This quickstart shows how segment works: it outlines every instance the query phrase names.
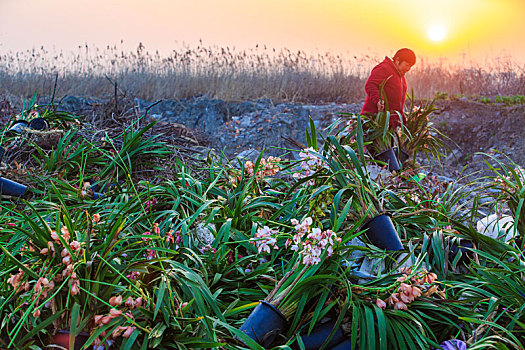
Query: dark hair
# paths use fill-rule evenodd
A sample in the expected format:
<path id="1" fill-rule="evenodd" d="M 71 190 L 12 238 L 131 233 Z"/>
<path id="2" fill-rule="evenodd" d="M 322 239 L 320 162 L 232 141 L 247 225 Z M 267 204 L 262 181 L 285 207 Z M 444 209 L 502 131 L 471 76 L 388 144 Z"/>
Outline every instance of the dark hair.
<path id="1" fill-rule="evenodd" d="M 397 51 L 393 58 L 394 62 L 397 58 L 401 62 L 405 61 L 406 62 L 412 65 L 416 64 L 416 56 L 414 52 L 410 49 L 406 48 L 402 48 Z"/>

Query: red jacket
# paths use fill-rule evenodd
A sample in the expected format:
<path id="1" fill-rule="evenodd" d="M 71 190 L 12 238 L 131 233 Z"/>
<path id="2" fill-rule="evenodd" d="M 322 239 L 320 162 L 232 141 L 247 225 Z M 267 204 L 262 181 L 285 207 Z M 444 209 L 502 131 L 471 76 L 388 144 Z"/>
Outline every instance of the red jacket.
<path id="1" fill-rule="evenodd" d="M 405 102 L 407 89 L 407 85 L 405 77 L 401 75 L 390 58 L 386 57 L 382 62 L 374 67 L 368 79 L 365 84 L 366 98 L 362 109 L 361 114 L 372 115 L 377 114 L 378 110 L 377 104 L 380 98 L 380 93 L 379 86 L 384 80 L 388 79 L 384 87 L 384 91 L 387 99 L 390 112 L 390 127 L 394 128 L 400 125 L 399 117 L 396 111 L 400 112 L 403 117 L 403 121 L 406 122 L 403 110 Z"/>

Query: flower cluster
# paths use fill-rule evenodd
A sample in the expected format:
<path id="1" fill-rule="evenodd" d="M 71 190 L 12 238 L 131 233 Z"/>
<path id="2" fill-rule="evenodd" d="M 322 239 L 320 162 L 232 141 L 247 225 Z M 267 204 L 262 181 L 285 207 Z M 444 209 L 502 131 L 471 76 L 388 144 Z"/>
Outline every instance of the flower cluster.
<path id="1" fill-rule="evenodd" d="M 270 156 L 267 160 L 262 158 L 259 165 L 259 169 L 256 175 L 257 181 L 264 177 L 273 176 L 277 174 L 282 168 L 280 164 L 281 158 Z M 245 170 L 250 177 L 254 176 L 255 164 L 248 160 L 245 164 Z"/>
<path id="2" fill-rule="evenodd" d="M 175 245 L 175 248 L 176 250 L 180 248 L 180 244 L 182 241 L 182 235 L 180 231 L 175 231 L 171 229 L 171 230 L 166 233 L 166 243 L 168 243 L 170 242 Z"/>
<path id="3" fill-rule="evenodd" d="M 203 254 L 206 252 L 210 251 L 213 255 L 214 254 L 216 253 L 216 249 L 211 246 L 210 244 L 206 244 L 206 245 L 200 248 L 199 247 L 199 251 Z"/>
<path id="4" fill-rule="evenodd" d="M 133 314 L 129 311 L 125 313 L 121 310 L 117 309 L 117 307 L 122 306 L 130 310 L 141 307 L 143 302 L 141 297 L 134 299 L 130 296 L 123 302 L 123 297 L 119 295 L 110 298 L 109 303 L 112 307 L 108 315 L 94 315 L 94 321 L 95 327 L 92 331 L 91 335 L 96 331 L 98 327 L 101 327 L 107 324 L 112 320 L 123 316 L 124 315 L 129 319 L 133 320 Z M 129 338 L 136 328 L 135 326 L 117 326 L 108 338 L 115 339 L 122 336 L 124 338 Z M 101 341 L 98 336 L 94 341 L 95 348 L 98 349 L 101 345 Z M 106 337 L 106 332 L 102 332 L 99 337 Z"/>
<path id="5" fill-rule="evenodd" d="M 144 209 L 146 213 L 149 213 L 152 209 L 157 203 L 157 200 L 154 196 L 152 199 L 144 202 Z"/>
<path id="6" fill-rule="evenodd" d="M 517 176 L 517 179 L 509 175 L 510 176 L 501 175 L 495 178 L 493 182 L 496 186 L 500 188 L 505 192 L 512 194 L 519 192 L 521 188 L 525 185 L 525 170 L 519 166 L 513 169 Z"/>
<path id="7" fill-rule="evenodd" d="M 301 222 L 293 218 L 291 222 L 295 229 L 295 234 L 285 242 L 285 247 L 298 252 L 302 259 L 302 263 L 307 266 L 321 263 L 321 255 L 326 251 L 328 257 L 332 256 L 334 245 L 340 243 L 341 239 L 331 230 L 322 231 L 321 229 L 312 227 L 313 221 L 311 217 L 307 217 Z M 272 249 L 279 249 L 276 236 L 280 233 L 276 230 L 272 230 L 267 225 L 262 228 L 258 228 L 254 238 L 250 239 L 252 245 L 257 246 L 259 253 L 263 252 L 270 253 Z"/>
<path id="8" fill-rule="evenodd" d="M 255 237 L 250 240 L 252 245 L 257 247 L 260 254 L 263 251 L 270 254 L 271 248 L 269 247 L 273 247 L 273 249 L 278 249 L 277 242 L 275 237 L 279 232 L 275 230 L 270 229 L 267 225 L 262 228 L 258 228 L 257 232 L 255 233 Z"/>
<path id="9" fill-rule="evenodd" d="M 255 171 L 255 165 L 253 162 L 249 161 L 246 162 L 244 167 L 246 176 L 251 177 L 255 176 L 256 180 L 259 181 L 265 177 L 273 176 L 277 174 L 282 168 L 280 164 L 281 158 L 271 156 L 266 159 L 262 158 L 260 161 L 257 171 Z M 241 175 L 238 169 L 232 177 L 231 175 L 231 182 L 234 186 L 239 183 L 241 179 Z"/>
<path id="10" fill-rule="evenodd" d="M 380 308 L 384 309 L 388 306 L 392 306 L 396 310 L 407 310 L 408 308 L 407 304 L 411 303 L 417 298 L 421 296 L 426 297 L 436 294 L 441 298 L 445 299 L 444 291 L 438 291 L 438 285 L 434 284 L 437 278 L 436 274 L 423 270 L 412 275 L 412 270 L 408 268 L 401 269 L 402 274 L 403 275 L 396 280 L 400 283 L 391 295 L 383 301 L 382 299 L 378 298 L 375 303 Z"/>
<path id="11" fill-rule="evenodd" d="M 140 274 L 140 272 L 136 271 L 132 271 L 125 277 L 132 280 L 137 280 Z"/>
<path id="12" fill-rule="evenodd" d="M 65 279 L 69 278 L 69 286 L 72 297 L 80 293 L 80 281 L 73 267 L 73 264 L 77 257 L 83 253 L 83 249 L 78 241 L 74 240 L 69 242 L 71 238 L 68 230 L 64 225 L 58 234 L 54 229 L 50 235 L 51 240 L 47 242 L 47 247 L 40 250 L 40 255 L 51 255 L 53 258 L 56 254 L 56 247 L 62 247 L 61 254 L 62 260 L 62 264 L 66 266 L 62 273 L 58 273 L 53 276 L 46 275 L 39 278 L 34 285 L 31 296 L 31 301 L 38 300 L 34 305 L 35 309 L 33 313 L 34 318 L 39 317 L 41 313 L 38 301 L 47 299 L 48 295 L 55 289 L 55 283 L 61 282 Z M 20 268 L 18 273 L 10 276 L 7 282 L 17 291 L 23 290 L 27 292 L 32 288 L 28 280 L 23 283 L 24 273 Z M 43 306 L 50 308 L 55 303 L 53 298 Z M 43 272 L 45 267 L 41 268 Z"/>
<path id="13" fill-rule="evenodd" d="M 333 253 L 333 246 L 341 242 L 341 239 L 331 230 L 322 231 L 320 228 L 311 228 L 313 221 L 311 217 L 307 217 L 301 222 L 293 218 L 291 222 L 294 226 L 296 233 L 292 238 L 287 240 L 285 244 L 286 247 L 291 246 L 291 250 L 300 251 L 303 264 L 307 266 L 319 264 L 321 261 L 321 255 L 325 250 L 329 258 Z"/>
<path id="14" fill-rule="evenodd" d="M 293 177 L 297 179 L 302 179 L 311 176 L 318 171 L 329 167 L 328 164 L 321 159 L 317 156 L 312 153 L 316 151 L 312 147 L 305 149 L 299 153 L 301 160 L 301 170 L 293 174 Z M 315 183 L 313 179 L 310 179 L 306 184 L 309 186 L 313 186 Z"/>
<path id="15" fill-rule="evenodd" d="M 159 227 L 158 223 L 154 223 L 153 226 L 153 233 L 149 231 L 143 233 L 141 239 L 146 243 L 150 242 L 154 239 L 152 238 L 156 238 L 160 237 L 161 231 Z M 144 255 L 148 261 L 156 258 L 157 256 L 156 250 L 152 249 L 147 249 Z M 167 234 L 171 235 L 172 230 Z M 169 237 L 167 237 L 168 241 Z"/>

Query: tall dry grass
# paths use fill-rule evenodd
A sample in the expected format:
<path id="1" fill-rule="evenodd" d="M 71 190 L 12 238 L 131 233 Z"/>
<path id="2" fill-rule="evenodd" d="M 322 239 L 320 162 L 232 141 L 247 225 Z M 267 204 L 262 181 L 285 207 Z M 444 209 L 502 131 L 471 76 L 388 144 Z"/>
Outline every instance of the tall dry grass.
<path id="1" fill-rule="evenodd" d="M 43 47 L 22 52 L 8 52 L 0 55 L 0 93 L 15 96 L 48 95 L 53 89 L 56 75 L 58 79 L 57 96 L 78 95 L 89 97 L 104 97 L 114 94 L 114 86 L 110 81 L 117 82 L 119 89 L 131 96 L 149 100 L 191 97 L 197 95 L 207 95 L 211 97 L 234 101 L 268 98 L 279 101 L 318 102 L 355 102 L 364 98 L 363 86 L 370 69 L 382 59 L 366 55 L 361 57 L 350 54 L 320 53 L 308 53 L 303 51 L 277 50 L 261 47 L 245 50 L 238 50 L 213 46 L 175 49 L 168 55 L 148 52 L 141 43 L 134 51 L 127 51 L 114 46 L 108 46 L 103 49 L 80 46 L 75 53 L 51 52 Z M 525 90 L 523 69 L 507 61 L 497 67 L 454 66 L 428 63 L 421 59 L 408 76 L 409 83 L 418 97 L 432 97 L 437 91 L 470 96 L 494 94 L 523 94 Z"/>

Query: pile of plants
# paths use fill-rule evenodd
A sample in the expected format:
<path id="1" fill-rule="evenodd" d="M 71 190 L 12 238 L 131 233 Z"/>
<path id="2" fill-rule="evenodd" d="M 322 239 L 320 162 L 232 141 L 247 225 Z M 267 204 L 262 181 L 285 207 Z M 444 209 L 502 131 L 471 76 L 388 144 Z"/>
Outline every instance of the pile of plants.
<path id="1" fill-rule="evenodd" d="M 386 165 L 371 158 L 364 148 L 370 146 L 360 117 L 351 131 L 332 127 L 322 137 L 311 122 L 306 149 L 299 151 L 299 160 L 294 160 L 291 152 L 277 158 L 260 156 L 253 162 L 211 155 L 191 164 L 172 157 L 177 148 L 151 133 L 155 124 L 140 125 L 141 116 L 115 134 L 87 132 L 94 128 L 83 118 L 32 105 L 11 120 L 2 132 L 1 145 L 6 151 L 1 176 L 29 186 L 23 198 L 1 194 L 0 346 L 4 348 L 41 349 L 50 344 L 102 348 L 149 349 L 335 348 L 343 342 L 360 349 L 398 349 L 437 348 L 448 340 L 462 341 L 472 349 L 496 348 L 501 349 L 524 348 L 525 284 L 523 277 L 525 258 L 522 251 L 524 184 L 524 172 L 511 162 L 495 168 L 490 187 L 500 193 L 493 206 L 495 212 L 508 208 L 513 218 L 512 239 L 492 238 L 478 232 L 475 227 L 479 198 L 467 203 L 460 184 L 439 182 L 436 176 L 419 177 L 416 165 L 385 176 L 371 177 L 369 167 Z M 371 239 L 367 224 L 374 217 L 386 214 L 395 229 L 402 250 L 385 249 Z M 279 312 L 280 326 L 261 335 L 247 319 L 260 304 Z M 20 133 L 9 131 L 15 121 L 39 116 L 48 122 L 47 130 L 22 129 Z M 308 345 L 310 337 L 328 324 L 328 331 L 318 346 Z"/>

